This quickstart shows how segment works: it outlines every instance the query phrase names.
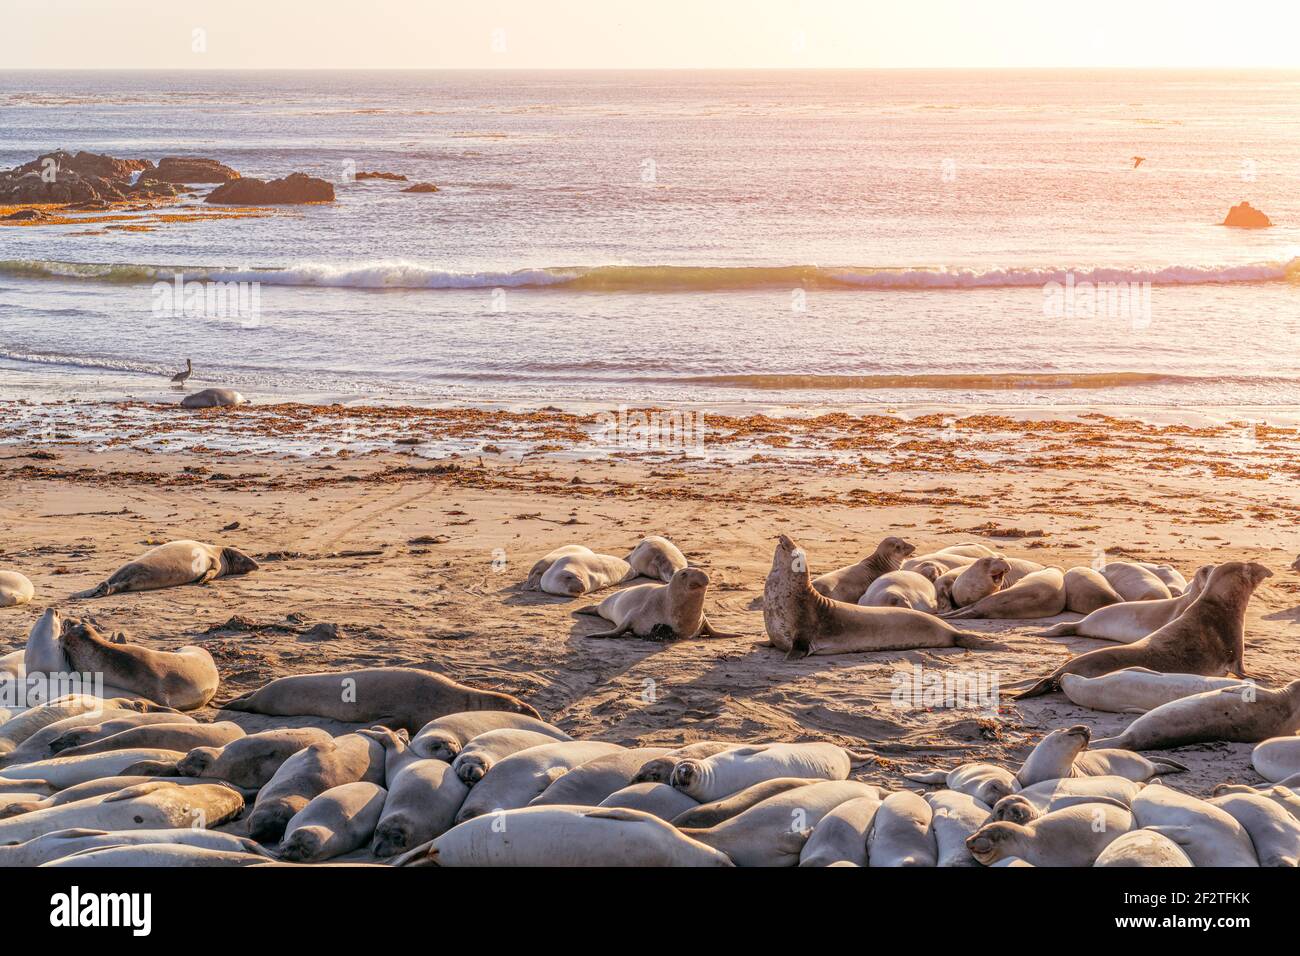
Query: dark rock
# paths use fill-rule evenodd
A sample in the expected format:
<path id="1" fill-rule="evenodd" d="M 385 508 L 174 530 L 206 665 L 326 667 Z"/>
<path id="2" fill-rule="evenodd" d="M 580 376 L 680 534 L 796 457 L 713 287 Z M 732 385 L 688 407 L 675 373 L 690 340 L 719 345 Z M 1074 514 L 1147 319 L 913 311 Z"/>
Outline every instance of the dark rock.
<path id="1" fill-rule="evenodd" d="M 1243 228 L 1264 228 L 1271 227 L 1272 223 L 1268 216 L 1245 201 L 1231 208 L 1222 225 Z"/>
<path id="2" fill-rule="evenodd" d="M 300 173 L 294 173 L 282 179 L 267 181 L 250 178 L 232 180 L 216 187 L 206 198 L 205 202 L 212 204 L 246 205 L 300 204 L 335 201 L 334 187 L 329 182 Z"/>
<path id="3" fill-rule="evenodd" d="M 417 183 L 400 191 L 404 193 L 435 193 L 439 191 L 436 185 L 429 183 L 421 182 L 423 183 Z"/>
<path id="4" fill-rule="evenodd" d="M 39 221 L 47 218 L 45 213 L 35 209 L 20 210 L 6 216 L 0 217 L 0 221 Z"/>
<path id="5" fill-rule="evenodd" d="M 388 172 L 370 171 L 364 171 L 355 173 L 354 180 L 359 181 L 370 180 L 407 181 L 407 176 Z"/>
<path id="6" fill-rule="evenodd" d="M 212 159 L 193 157 L 165 157 L 160 160 L 156 169 L 141 177 L 151 181 L 183 185 L 215 183 L 223 183 L 242 178 L 240 174 L 232 168 Z"/>

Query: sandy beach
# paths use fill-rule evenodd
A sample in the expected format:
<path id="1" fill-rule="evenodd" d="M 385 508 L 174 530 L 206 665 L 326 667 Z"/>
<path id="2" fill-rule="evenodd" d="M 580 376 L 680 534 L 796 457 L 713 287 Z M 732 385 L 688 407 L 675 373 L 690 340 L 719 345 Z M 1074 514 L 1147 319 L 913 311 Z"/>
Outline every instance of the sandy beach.
<path id="1" fill-rule="evenodd" d="M 970 621 L 1005 642 L 1007 651 L 928 650 L 814 657 L 791 663 L 766 643 L 760 603 L 777 533 L 789 534 L 807 551 L 815 574 L 857 560 L 886 535 L 901 535 L 924 551 L 967 540 L 1045 564 L 1088 565 L 1100 555 L 1171 563 L 1189 577 L 1201 563 L 1258 560 L 1276 573 L 1256 592 L 1246 615 L 1246 667 L 1261 684 L 1273 687 L 1300 676 L 1294 649 L 1300 618 L 1300 577 L 1288 568 L 1300 549 L 1299 434 L 1294 427 L 1156 425 L 1099 414 L 1034 421 L 994 415 L 763 417 L 711 418 L 703 455 L 593 445 L 594 414 L 379 407 L 275 405 L 191 412 L 149 403 L 33 404 L 7 401 L 0 409 L 0 564 L 28 575 L 38 594 L 29 606 L 0 611 L 0 653 L 18 649 L 42 608 L 53 604 L 162 649 L 197 642 L 211 652 L 221 672 L 220 701 L 287 674 L 382 665 L 415 665 L 523 698 L 570 735 L 631 745 L 714 740 L 832 741 L 873 756 L 853 776 L 898 788 L 902 773 L 980 759 L 1015 768 L 1043 733 L 1079 722 L 1106 736 L 1130 718 L 1078 709 L 1061 695 L 974 707 L 898 705 L 899 675 L 976 675 L 1000 685 L 1048 672 L 1069 655 L 1101 646 L 1100 640 L 1034 637 L 1048 622 Z M 666 534 L 711 578 L 706 607 L 714 626 L 741 637 L 668 643 L 586 639 L 602 622 L 571 613 L 591 598 L 569 600 L 519 589 L 533 561 L 556 546 L 575 542 L 623 555 L 646 534 Z M 153 544 L 187 537 L 237 546 L 263 563 L 259 572 L 199 586 L 73 602 L 66 600 Z M 1259 783 L 1245 744 L 1211 743 L 1169 752 L 1192 770 L 1177 777 L 1178 788 L 1203 795 L 1220 782 Z M 252 729 L 265 717 L 224 714 Z M 108 438 L 83 437 L 93 419 Z M 265 443 L 313 451 L 271 453 Z"/>

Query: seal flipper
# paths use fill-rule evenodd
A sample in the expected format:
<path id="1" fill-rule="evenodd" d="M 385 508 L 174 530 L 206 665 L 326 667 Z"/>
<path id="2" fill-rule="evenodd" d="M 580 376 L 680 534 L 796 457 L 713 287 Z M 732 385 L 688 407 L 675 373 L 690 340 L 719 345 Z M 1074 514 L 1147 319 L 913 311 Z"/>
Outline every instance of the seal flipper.
<path id="1" fill-rule="evenodd" d="M 698 636 L 713 638 L 737 638 L 743 636 L 739 633 L 721 632 L 715 629 L 706 617 L 704 617 Z"/>
<path id="2" fill-rule="evenodd" d="M 1037 681 L 1034 685 L 1018 694 L 1014 695 L 1013 699 L 1019 700 L 1039 696 L 1060 690 L 1060 673 L 1054 673 Z"/>
<path id="3" fill-rule="evenodd" d="M 225 702 L 212 705 L 221 710 L 228 710 L 244 712 L 256 712 L 250 704 L 257 691 L 251 691 Z"/>
<path id="4" fill-rule="evenodd" d="M 1155 764 L 1158 770 L 1171 773 L 1185 772 L 1189 772 L 1189 768 L 1185 765 L 1166 757 L 1161 757 L 1149 758 L 1153 764 Z"/>
<path id="5" fill-rule="evenodd" d="M 785 657 L 785 661 L 798 660 L 807 657 L 812 653 L 812 648 L 811 643 L 806 635 L 800 635 L 793 640 L 790 648 Z"/>
<path id="6" fill-rule="evenodd" d="M 595 603 L 576 609 L 571 613 L 578 614 L 600 616 L 599 611 L 600 603 Z"/>
<path id="7" fill-rule="evenodd" d="M 109 589 L 109 583 L 106 580 L 93 588 L 72 594 L 68 599 L 72 600 L 89 599 L 103 597 L 107 596 L 112 593 Z"/>
<path id="8" fill-rule="evenodd" d="M 942 784 L 946 784 L 949 771 L 932 771 L 921 773 L 908 773 L 903 775 L 905 779 L 916 782 L 935 785 Z"/>
<path id="9" fill-rule="evenodd" d="M 965 631 L 958 631 L 954 637 L 954 646 L 970 649 L 993 650 L 1012 650 L 1008 645 L 991 639 L 977 632 Z"/>
<path id="10" fill-rule="evenodd" d="M 1070 636 L 1078 634 L 1078 622 L 1072 621 L 1059 623 L 1044 631 L 1035 632 L 1030 636 L 1043 637 L 1047 637 Z"/>
<path id="11" fill-rule="evenodd" d="M 593 639 L 603 639 L 616 638 L 631 632 L 630 618 L 629 621 L 612 630 L 593 633 L 583 636 Z"/>

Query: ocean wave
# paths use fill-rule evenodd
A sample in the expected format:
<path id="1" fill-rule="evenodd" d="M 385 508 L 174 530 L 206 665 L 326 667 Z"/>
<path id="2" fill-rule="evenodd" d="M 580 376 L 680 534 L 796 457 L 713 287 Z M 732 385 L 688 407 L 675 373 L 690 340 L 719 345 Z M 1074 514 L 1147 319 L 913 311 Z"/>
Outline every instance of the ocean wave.
<path id="1" fill-rule="evenodd" d="M 1284 381 L 1246 376 L 1197 376 L 1137 371 L 1106 372 L 916 373 L 880 374 L 797 374 L 777 373 L 704 375 L 672 379 L 683 384 L 757 390 L 891 390 L 914 389 L 983 391 L 1020 390 L 1132 388 L 1147 386 L 1209 384 L 1275 384 Z"/>
<path id="2" fill-rule="evenodd" d="M 616 293 L 659 292 L 718 292 L 772 289 L 845 290 L 954 290 L 1044 286 L 1050 284 L 1149 283 L 1153 285 L 1187 285 L 1280 282 L 1300 280 L 1300 257 L 1287 260 L 1225 266 L 1177 265 L 1152 269 L 1113 267 L 1074 269 L 1056 266 L 1036 268 L 957 268 L 825 267 L 813 265 L 749 266 L 617 265 L 527 268 L 510 271 L 452 271 L 410 261 L 381 261 L 351 264 L 307 263 L 275 268 L 78 263 L 49 260 L 0 260 L 0 275 L 23 278 L 71 279 L 121 283 L 172 281 L 179 275 L 186 281 L 251 282 L 277 286 L 373 289 L 444 290 L 508 288 Z"/>

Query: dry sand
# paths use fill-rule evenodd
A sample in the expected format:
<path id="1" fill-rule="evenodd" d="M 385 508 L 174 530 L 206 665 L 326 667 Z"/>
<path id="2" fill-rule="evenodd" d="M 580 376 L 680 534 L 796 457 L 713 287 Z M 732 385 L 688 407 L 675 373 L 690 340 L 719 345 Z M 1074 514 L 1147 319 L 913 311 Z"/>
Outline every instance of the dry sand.
<path id="1" fill-rule="evenodd" d="M 903 707 L 891 701 L 898 670 L 994 676 L 1003 684 L 1047 672 L 1069 655 L 1103 645 L 1087 638 L 1035 638 L 1045 622 L 972 622 L 972 627 L 1003 635 L 1008 651 L 939 650 L 818 657 L 790 663 L 765 643 L 760 602 L 776 534 L 786 532 L 807 550 L 815 573 L 859 559 L 884 535 L 902 535 L 924 550 L 971 539 L 1042 563 L 1088 564 L 1099 554 L 1171 562 L 1189 576 L 1202 562 L 1260 560 L 1277 575 L 1258 590 L 1247 614 L 1247 669 L 1270 686 L 1300 677 L 1300 575 L 1288 569 L 1300 548 L 1300 435 L 1293 429 L 1255 430 L 1244 445 L 1237 433 L 1116 421 L 1018 423 L 999 418 L 929 419 L 904 426 L 854 419 L 797 423 L 755 418 L 722 422 L 724 460 L 620 452 L 595 460 L 582 432 L 590 420 L 554 413 L 509 420 L 483 413 L 288 407 L 185 413 L 189 439 L 161 435 L 153 418 L 176 410 L 111 406 L 109 440 L 80 442 L 47 407 L 41 435 L 30 434 L 31 408 L 4 402 L 0 414 L 0 563 L 33 579 L 38 597 L 28 607 L 0 610 L 0 653 L 21 647 L 32 622 L 51 603 L 161 648 L 196 642 L 210 649 L 223 675 L 218 701 L 285 674 L 380 665 L 426 666 L 472 684 L 519 695 L 572 735 L 647 746 L 698 740 L 831 740 L 877 756 L 854 776 L 900 787 L 900 774 L 979 758 L 1015 766 L 1044 732 L 1079 721 L 1108 736 L 1131 718 L 1077 709 L 1060 694 L 991 708 Z M 518 590 L 533 560 L 559 544 L 578 542 L 622 556 L 650 533 L 665 534 L 712 577 L 706 608 L 715 626 L 743 637 L 669 644 L 585 639 L 604 622 L 571 613 L 586 603 Z M 260 558 L 261 572 L 211 584 L 83 602 L 66 600 L 155 543 L 189 537 L 234 545 Z M 380 433 L 388 451 L 300 456 L 214 450 L 208 438 L 236 434 L 289 438 L 326 421 L 354 435 Z M 1193 770 L 1167 781 L 1197 794 L 1222 781 L 1258 782 L 1245 744 L 1184 747 L 1171 754 Z M 446 454 L 452 442 L 486 450 L 481 456 Z M 802 458 L 781 458 L 789 446 L 810 448 Z M 396 447 L 400 435 L 414 435 L 420 446 Z M 251 730 L 260 718 L 237 715 Z"/>

